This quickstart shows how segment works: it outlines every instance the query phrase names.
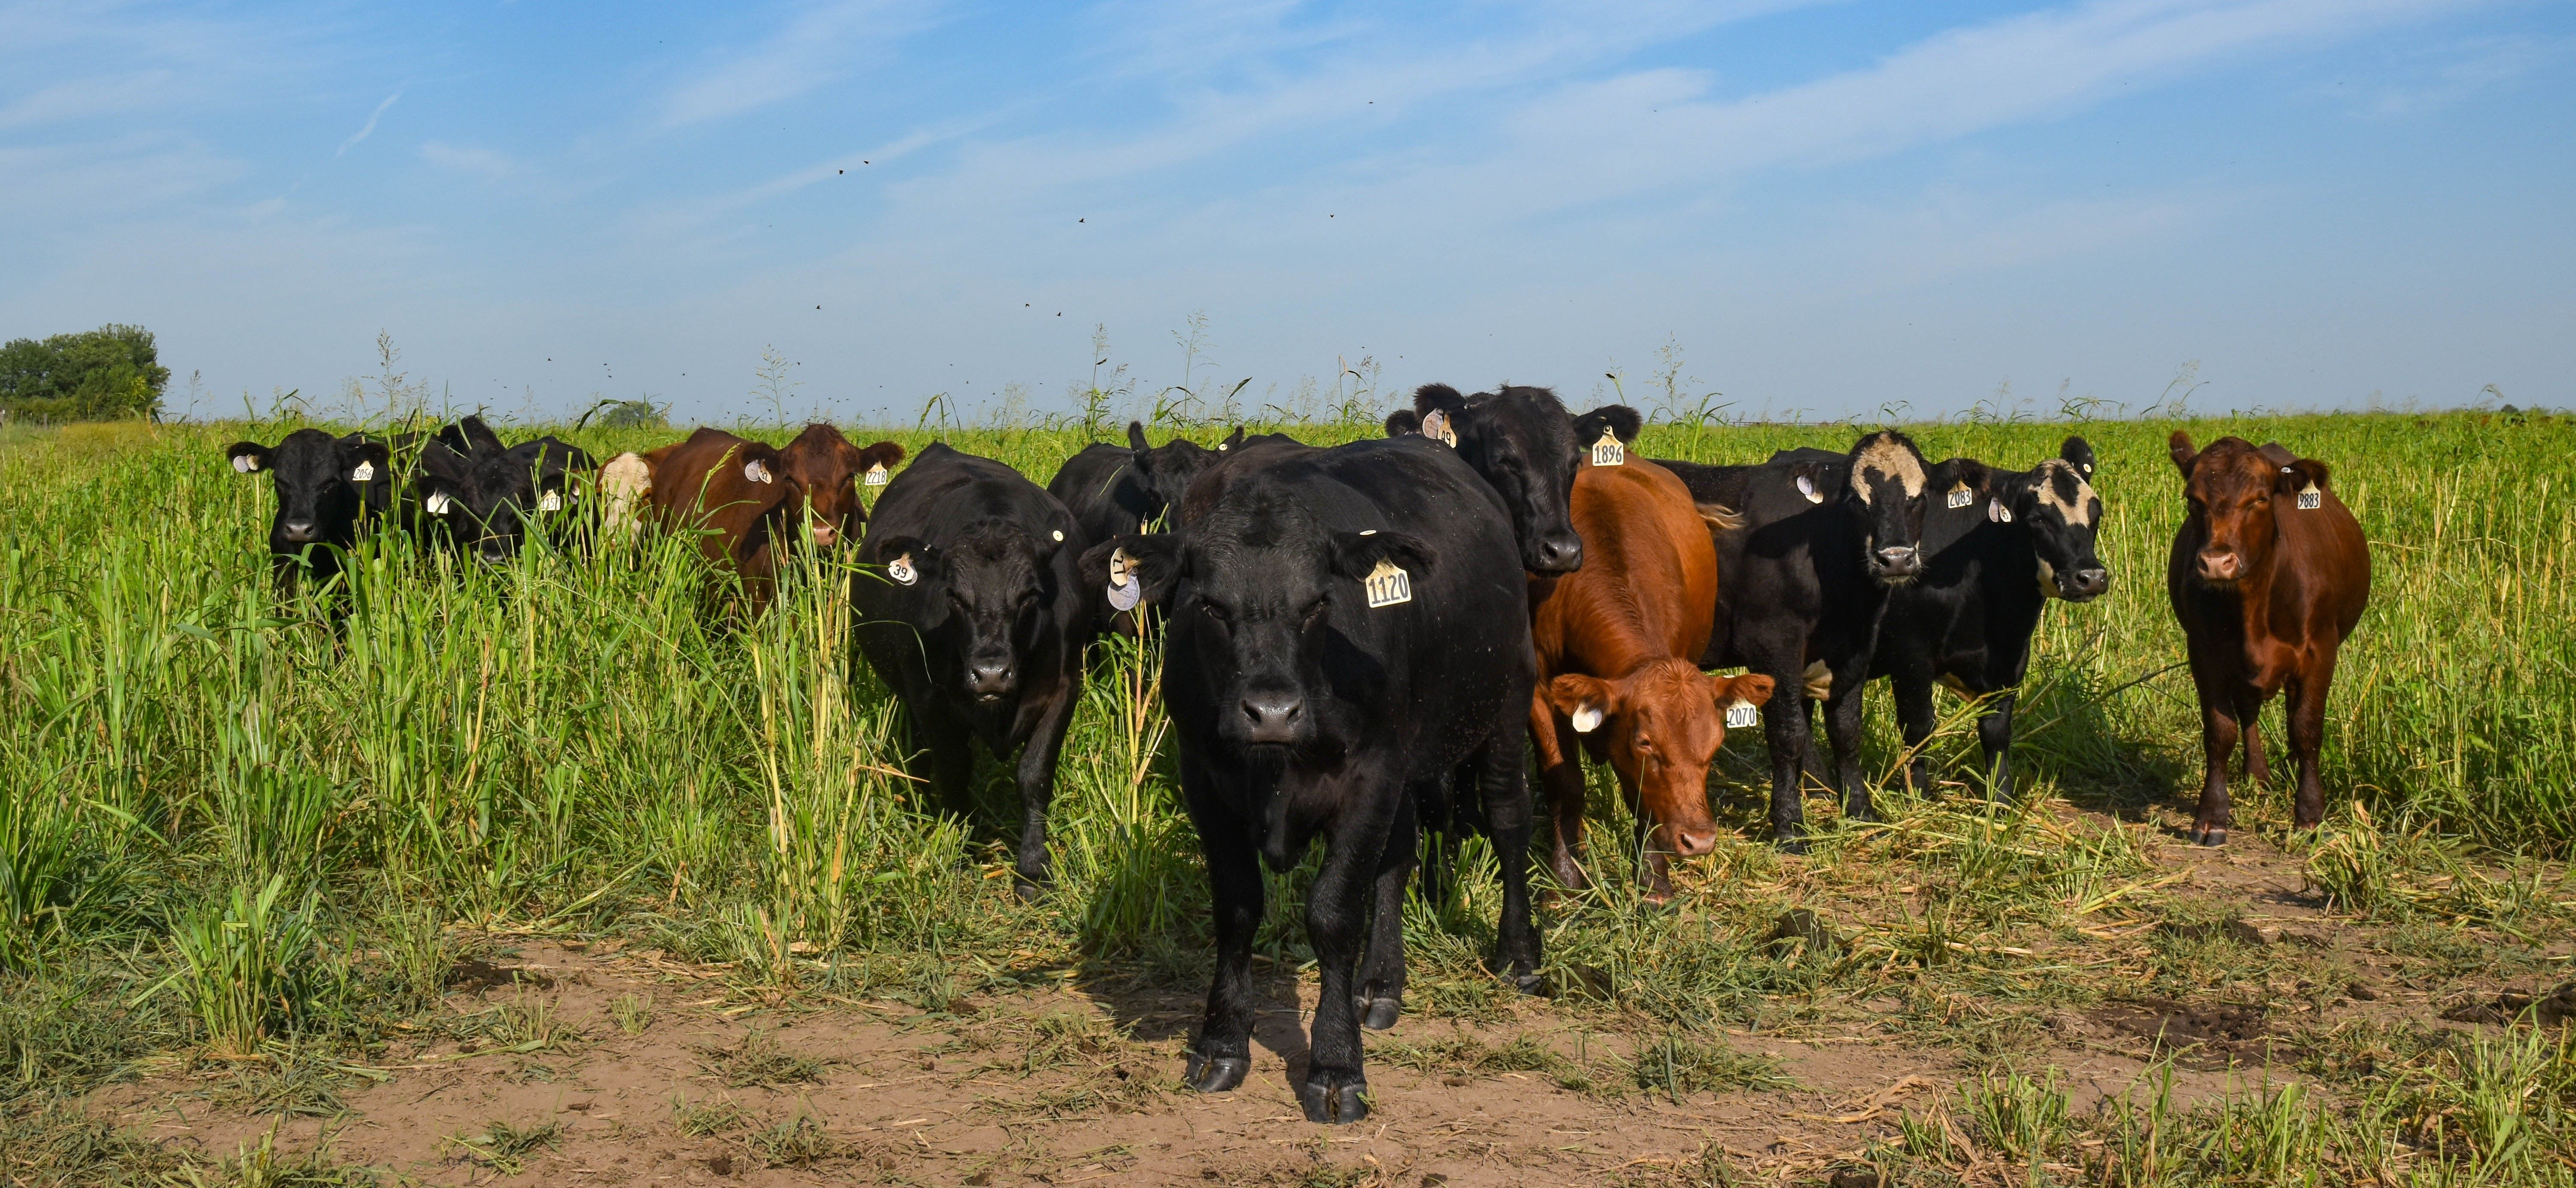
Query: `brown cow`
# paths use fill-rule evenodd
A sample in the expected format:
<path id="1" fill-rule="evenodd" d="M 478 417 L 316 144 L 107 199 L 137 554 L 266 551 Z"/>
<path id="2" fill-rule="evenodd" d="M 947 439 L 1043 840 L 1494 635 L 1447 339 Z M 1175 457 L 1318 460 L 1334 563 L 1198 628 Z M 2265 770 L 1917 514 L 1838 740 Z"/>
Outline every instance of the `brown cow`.
<path id="1" fill-rule="evenodd" d="M 2315 827 L 2323 816 L 2323 791 L 2317 768 L 2327 697 L 2340 644 L 2354 630 L 2369 600 L 2370 560 L 2362 528 L 2331 489 L 2327 464 L 2294 456 L 2274 443 L 2259 447 L 2227 436 L 2196 452 L 2187 433 L 2176 431 L 2169 440 L 2170 452 L 2185 481 L 2187 517 L 2175 536 L 2168 564 L 2168 595 L 2186 635 L 2190 663 L 2201 707 L 2206 776 L 2192 830 L 2201 845 L 2222 845 L 2232 820 L 2224 770 L 2241 730 L 2246 746 L 2246 777 L 2259 785 L 2269 780 L 2256 725 L 2260 706 L 2286 688 L 2289 739 L 2299 770 L 2293 817 L 2298 827 Z"/>
<path id="2" fill-rule="evenodd" d="M 1710 528 L 1686 487 L 1670 471 L 1631 455 L 1622 465 L 1582 466 L 1571 489 L 1571 519 L 1583 542 L 1584 565 L 1570 574 L 1530 576 L 1530 596 L 1540 676 L 1530 713 L 1530 729 L 1557 826 L 1552 863 L 1558 882 L 1571 888 L 1588 885 L 1577 855 L 1585 819 L 1585 788 L 1575 744 L 1611 763 L 1642 830 L 1651 897 L 1669 897 L 1668 852 L 1696 857 L 1714 848 L 1716 829 L 1705 798 L 1707 770 L 1725 735 L 1727 709 L 1766 703 L 1774 687 L 1768 675 L 1711 676 L 1695 663 L 1709 642 L 1719 577 Z"/>
<path id="3" fill-rule="evenodd" d="M 640 507 L 644 520 L 665 532 L 695 535 L 702 555 L 717 570 L 737 576 L 754 615 L 764 610 L 774 593 L 779 537 L 802 518 L 803 500 L 778 448 L 703 426 L 685 440 L 641 455 L 651 474 Z"/>
<path id="4" fill-rule="evenodd" d="M 879 476 L 879 486 L 907 453 L 902 445 L 882 439 L 863 449 L 856 447 L 832 424 L 811 422 L 800 435 L 781 450 L 788 476 L 794 481 L 812 514 L 807 524 L 811 542 L 818 548 L 831 549 L 839 541 L 857 538 L 868 516 L 858 490 L 869 473 Z"/>

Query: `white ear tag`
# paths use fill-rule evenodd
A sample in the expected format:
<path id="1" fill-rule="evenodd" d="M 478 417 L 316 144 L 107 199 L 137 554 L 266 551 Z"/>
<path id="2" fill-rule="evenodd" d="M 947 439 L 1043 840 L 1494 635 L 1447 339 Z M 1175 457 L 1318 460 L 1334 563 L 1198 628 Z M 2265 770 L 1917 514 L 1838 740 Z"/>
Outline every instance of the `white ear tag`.
<path id="1" fill-rule="evenodd" d="M 1065 534 L 1060 530 L 1052 530 L 1051 535 L 1054 541 L 1060 543 L 1065 540 Z"/>
<path id="2" fill-rule="evenodd" d="M 1447 413 L 1441 410 L 1435 410 L 1422 418 L 1420 432 L 1425 436 L 1435 439 L 1452 448 L 1456 447 L 1456 436 Z"/>
<path id="3" fill-rule="evenodd" d="M 368 482 L 374 477 L 375 469 L 371 461 L 362 461 L 351 473 L 351 481 L 359 483 Z"/>
<path id="4" fill-rule="evenodd" d="M 1113 609 L 1121 611 L 1131 611 L 1141 599 L 1141 583 L 1134 578 L 1138 563 L 1124 552 L 1122 548 L 1113 551 L 1109 566 L 1108 598 Z"/>
<path id="5" fill-rule="evenodd" d="M 234 456 L 231 460 L 233 468 L 239 473 L 249 473 L 259 468 L 259 461 L 255 455 L 243 454 Z"/>
<path id="6" fill-rule="evenodd" d="M 1989 519 L 1994 522 L 2003 523 L 2010 523 L 2013 519 L 2012 512 L 1998 500 L 1992 500 L 1989 504 L 1988 511 Z"/>
<path id="7" fill-rule="evenodd" d="M 1591 446 L 1591 463 L 1596 466 L 1618 466 L 1624 463 L 1625 449 L 1612 430 L 1605 428 L 1601 438 Z"/>
<path id="8" fill-rule="evenodd" d="M 891 477 L 884 464 L 880 463 L 871 466 L 864 474 L 863 481 L 865 485 L 874 486 L 886 485 Z"/>
<path id="9" fill-rule="evenodd" d="M 1570 718 L 1574 730 L 1579 733 L 1589 733 L 1599 728 L 1605 717 L 1603 710 L 1595 704 L 1587 702 L 1578 706 Z"/>
<path id="10" fill-rule="evenodd" d="M 774 482 L 774 477 L 770 469 L 762 460 L 754 459 L 747 462 L 743 469 L 746 478 L 752 481 L 766 484 Z"/>
<path id="11" fill-rule="evenodd" d="M 1963 483 L 1953 488 L 1946 496 L 1945 505 L 1948 509 L 1957 509 L 1970 506 L 1974 501 L 1974 492 Z"/>
<path id="12" fill-rule="evenodd" d="M 1412 598 L 1409 574 L 1383 556 L 1363 582 L 1368 604 L 1372 609 L 1410 602 Z"/>
<path id="13" fill-rule="evenodd" d="M 424 502 L 425 510 L 434 515 L 446 515 L 453 505 L 453 499 L 441 490 L 430 494 Z"/>
<path id="14" fill-rule="evenodd" d="M 1725 717 L 1725 727 L 1731 729 L 1740 729 L 1754 727 L 1759 722 L 1759 707 L 1748 701 L 1739 699 L 1728 706 Z"/>
<path id="15" fill-rule="evenodd" d="M 2297 494 L 2296 507 L 2302 510 L 2315 510 L 2321 508 L 2322 495 L 2320 490 L 2313 482 Z"/>
<path id="16" fill-rule="evenodd" d="M 1217 452 L 1226 452 L 1229 448 L 1228 443 L 1220 442 L 1216 447 Z"/>
<path id="17" fill-rule="evenodd" d="M 549 512 L 561 510 L 563 503 L 561 492 L 549 490 L 543 493 L 539 501 L 539 510 Z"/>
<path id="18" fill-rule="evenodd" d="M 1816 489 L 1810 477 L 1805 475 L 1799 475 L 1796 480 L 1796 486 L 1799 493 L 1811 503 L 1822 503 L 1822 496 Z"/>
<path id="19" fill-rule="evenodd" d="M 899 556 L 887 564 L 887 575 L 898 583 L 908 586 L 917 583 L 918 573 L 910 561 L 909 553 Z"/>
<path id="20" fill-rule="evenodd" d="M 2094 464 L 2090 463 L 2086 463 L 2081 466 L 2082 472 L 2087 476 L 2094 472 Z"/>

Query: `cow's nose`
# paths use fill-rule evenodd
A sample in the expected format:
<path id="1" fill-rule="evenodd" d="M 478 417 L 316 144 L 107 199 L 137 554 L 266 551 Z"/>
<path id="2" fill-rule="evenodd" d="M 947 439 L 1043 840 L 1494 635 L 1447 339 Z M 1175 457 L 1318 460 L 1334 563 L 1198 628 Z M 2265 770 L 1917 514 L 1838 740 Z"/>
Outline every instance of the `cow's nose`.
<path id="1" fill-rule="evenodd" d="M 281 526 L 283 535 L 286 540 L 297 543 L 310 543 L 318 539 L 317 524 L 312 521 L 288 521 Z"/>
<path id="2" fill-rule="evenodd" d="M 1015 674 L 1012 662 L 1008 657 L 996 658 L 979 658 L 969 661 L 967 683 L 969 692 L 984 700 L 997 699 L 1010 693 L 1015 685 Z"/>
<path id="3" fill-rule="evenodd" d="M 1247 742 L 1285 744 L 1294 741 L 1297 728 L 1302 719 L 1302 698 L 1290 693 L 1262 693 L 1246 696 L 1239 705 L 1247 724 Z"/>
<path id="4" fill-rule="evenodd" d="M 2206 580 L 2219 581 L 2231 581 L 2237 578 L 2239 571 L 2239 559 L 2233 552 L 2214 553 L 2202 552 L 2196 557 L 2198 574 Z"/>
<path id="5" fill-rule="evenodd" d="M 1567 573 L 1579 570 L 1583 561 L 1583 545 L 1579 536 L 1568 532 L 1542 537 L 1536 548 L 1533 568 L 1540 572 Z"/>
<path id="6" fill-rule="evenodd" d="M 1875 554 L 1879 569 L 1885 575 L 1898 577 L 1911 577 L 1920 571 L 1919 553 L 1915 547 L 1898 546 L 1878 549 Z"/>
<path id="7" fill-rule="evenodd" d="M 1707 855 L 1713 851 L 1717 837 L 1713 830 L 1701 831 L 1672 830 L 1678 854 L 1685 857 L 1695 857 Z"/>
<path id="8" fill-rule="evenodd" d="M 815 547 L 827 549 L 832 548 L 837 540 L 837 531 L 832 525 L 818 522 L 810 527 L 811 540 Z"/>
<path id="9" fill-rule="evenodd" d="M 482 563 L 494 565 L 505 563 L 510 557 L 510 548 L 508 542 L 499 538 L 485 538 L 476 544 L 476 556 Z"/>
<path id="10" fill-rule="evenodd" d="M 2110 579 L 2106 569 L 2097 567 L 2078 570 L 2073 574 L 2074 596 L 2081 598 L 2098 597 L 2107 591 Z"/>

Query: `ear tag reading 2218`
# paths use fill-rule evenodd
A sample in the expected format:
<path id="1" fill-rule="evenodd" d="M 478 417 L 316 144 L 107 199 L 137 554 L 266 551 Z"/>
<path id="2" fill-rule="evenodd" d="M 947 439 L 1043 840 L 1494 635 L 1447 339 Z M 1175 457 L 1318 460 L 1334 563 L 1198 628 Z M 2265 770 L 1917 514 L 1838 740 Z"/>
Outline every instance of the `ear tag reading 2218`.
<path id="1" fill-rule="evenodd" d="M 1740 729 L 1754 727 L 1759 719 L 1759 708 L 1749 701 L 1737 700 L 1729 705 L 1726 712 L 1725 725 L 1728 729 Z"/>
<path id="2" fill-rule="evenodd" d="M 882 462 L 871 466 L 865 473 L 863 480 L 865 485 L 872 486 L 886 485 L 891 477 Z"/>
<path id="3" fill-rule="evenodd" d="M 1409 574 L 1386 557 L 1381 559 L 1363 582 L 1368 604 L 1372 609 L 1410 602 L 1412 598 Z"/>
<path id="4" fill-rule="evenodd" d="M 1945 501 L 1946 509 L 1958 509 L 1968 507 L 1974 503 L 1974 492 L 1962 482 L 1947 493 Z"/>
<path id="5" fill-rule="evenodd" d="M 1605 428 L 1601 438 L 1591 448 L 1591 464 L 1595 466 L 1618 466 L 1624 463 L 1625 448 L 1612 430 Z"/>
<path id="6" fill-rule="evenodd" d="M 2302 510 L 2315 510 L 2321 508 L 2322 499 L 2320 490 L 2313 482 L 2297 494 L 2296 507 Z"/>

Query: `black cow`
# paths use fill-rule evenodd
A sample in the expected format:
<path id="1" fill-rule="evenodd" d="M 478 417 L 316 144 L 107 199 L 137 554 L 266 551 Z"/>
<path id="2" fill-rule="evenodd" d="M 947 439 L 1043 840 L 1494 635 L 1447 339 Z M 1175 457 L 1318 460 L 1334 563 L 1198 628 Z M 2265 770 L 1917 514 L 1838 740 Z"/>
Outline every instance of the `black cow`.
<path id="1" fill-rule="evenodd" d="M 1464 396 L 1446 384 L 1428 384 L 1416 390 L 1414 408 L 1389 414 L 1385 427 L 1390 437 L 1418 434 L 1450 445 L 1498 494 L 1509 511 L 1523 568 L 1538 573 L 1571 573 L 1581 566 L 1582 542 L 1570 521 L 1569 502 L 1581 449 L 1590 439 L 1579 442 L 1574 419 L 1551 389 L 1506 384 L 1497 391 Z M 1605 420 L 1616 411 L 1633 424 L 1637 414 L 1623 406 L 1608 406 L 1585 416 Z"/>
<path id="2" fill-rule="evenodd" d="M 578 492 L 572 487 L 572 474 L 590 470 L 595 464 L 585 452 L 549 435 L 508 446 L 476 415 L 447 426 L 423 445 L 410 484 L 418 500 L 415 528 L 426 538 L 442 539 L 488 566 L 504 565 L 515 557 L 532 529 L 550 534 L 555 524 L 570 525 Z"/>
<path id="3" fill-rule="evenodd" d="M 1192 481 L 1225 452 L 1243 443 L 1244 431 L 1239 427 L 1212 450 L 1178 436 L 1160 447 L 1149 447 L 1142 423 L 1130 421 L 1127 445 L 1094 442 L 1068 460 L 1046 486 L 1083 528 L 1086 540 L 1096 542 L 1139 531 L 1161 519 L 1168 509 L 1178 506 Z M 1132 618 L 1127 610 L 1102 604 L 1102 629 L 1132 633 Z"/>
<path id="4" fill-rule="evenodd" d="M 1683 479 L 1697 503 L 1714 506 L 1712 530 L 1719 557 L 1718 607 L 1703 668 L 1742 666 L 1773 678 L 1776 691 L 1764 708 L 1766 738 L 1774 772 L 1770 817 L 1773 840 L 1792 850 L 1803 849 L 1799 774 L 1812 748 L 1807 701 L 1824 700 L 1827 732 L 1835 751 L 1834 783 L 1849 818 L 1865 821 L 1875 816 L 1860 772 L 1861 696 L 1891 589 L 1918 577 L 1923 567 L 1918 545 L 1927 496 L 1947 472 L 1927 463 L 1910 438 L 1893 430 L 1866 434 L 1844 455 L 1809 449 L 1782 452 L 1763 465 L 1722 466 L 1655 460 Z"/>
<path id="5" fill-rule="evenodd" d="M 357 431 L 338 438 L 320 429 L 305 428 L 289 433 L 274 448 L 243 440 L 227 447 L 227 456 L 237 473 L 269 472 L 278 503 L 267 535 L 273 573 L 281 588 L 293 588 L 299 570 L 309 571 L 318 590 L 342 572 L 343 552 L 353 546 L 363 522 L 385 510 L 393 492 L 393 461 L 389 442 Z"/>
<path id="6" fill-rule="evenodd" d="M 1003 761 L 1018 752 L 1017 779 L 1023 810 L 1015 887 L 1030 898 L 1050 879 L 1044 831 L 1057 759 L 1080 692 L 1082 647 L 1090 635 L 1097 594 L 1075 576 L 1087 537 L 1062 503 L 1008 466 L 934 442 L 892 481 L 875 505 L 851 589 L 860 654 L 906 706 L 916 748 L 928 754 L 935 789 L 952 812 L 968 814 L 974 739 Z"/>
<path id="7" fill-rule="evenodd" d="M 1228 1091 L 1246 1077 L 1255 1004 L 1249 953 L 1263 910 L 1262 864 L 1287 871 L 1319 835 L 1326 852 L 1309 894 L 1305 920 L 1323 977 L 1307 1072 L 1297 1094 L 1309 1120 L 1351 1122 L 1367 1114 L 1359 1025 L 1393 1025 L 1405 986 L 1401 907 L 1417 840 L 1416 808 L 1464 766 L 1474 769 L 1504 885 L 1496 968 L 1531 989 L 1541 952 L 1529 915 L 1526 850 L 1531 821 L 1523 738 L 1535 674 L 1519 549 L 1506 502 L 1451 449 L 1410 436 L 1322 448 L 1273 445 L 1230 459 L 1195 487 L 1177 533 L 1125 537 L 1093 547 L 1083 562 L 1087 579 L 1112 573 L 1170 613 L 1163 688 L 1179 744 L 1181 786 L 1204 852 L 1215 904 L 1217 961 L 1203 1025 L 1187 1055 L 1186 1082 L 1204 1092 Z"/>
<path id="8" fill-rule="evenodd" d="M 2015 782 L 2008 763 L 2016 690 L 2027 671 L 2030 639 L 2048 598 L 2084 603 L 2106 592 L 2110 579 L 2094 548 L 2103 505 L 2088 481 L 2094 466 L 2093 450 L 2081 437 L 2069 437 L 2059 455 L 2027 471 L 2002 471 L 1963 457 L 1942 463 L 1948 477 L 1925 511 L 1921 545 L 1926 559 L 1921 577 L 1893 590 L 1869 671 L 1890 678 L 1903 740 L 1915 753 L 1906 773 L 1915 789 L 1932 788 L 1923 745 L 1937 725 L 1932 688 L 1937 681 L 1971 698 L 1992 695 L 1978 722 L 1990 796 L 2010 801 Z"/>

